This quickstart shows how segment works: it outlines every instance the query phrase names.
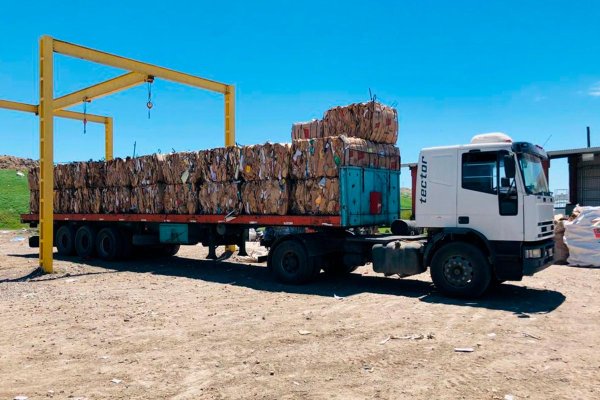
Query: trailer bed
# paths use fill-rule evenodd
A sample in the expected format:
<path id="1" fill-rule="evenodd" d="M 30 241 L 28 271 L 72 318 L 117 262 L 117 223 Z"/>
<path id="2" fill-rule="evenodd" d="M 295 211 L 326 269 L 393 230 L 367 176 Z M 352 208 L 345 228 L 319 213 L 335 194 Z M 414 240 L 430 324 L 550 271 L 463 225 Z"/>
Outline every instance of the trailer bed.
<path id="1" fill-rule="evenodd" d="M 202 214 L 192 215 L 170 214 L 54 214 L 54 221 L 77 221 L 100 222 L 145 222 L 170 223 L 226 224 L 239 225 L 274 226 L 328 227 L 342 227 L 341 220 L 341 216 L 295 215 L 233 215 L 229 216 L 225 215 L 208 215 Z M 21 214 L 21 221 L 24 223 L 39 223 L 39 214 Z"/>

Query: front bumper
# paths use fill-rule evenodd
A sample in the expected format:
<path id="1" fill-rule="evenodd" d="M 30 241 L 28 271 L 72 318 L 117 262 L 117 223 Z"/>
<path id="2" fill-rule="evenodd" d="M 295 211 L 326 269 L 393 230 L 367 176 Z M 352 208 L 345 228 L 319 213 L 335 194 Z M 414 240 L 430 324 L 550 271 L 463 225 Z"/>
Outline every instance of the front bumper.
<path id="1" fill-rule="evenodd" d="M 553 239 L 549 241 L 545 241 L 538 244 L 523 246 L 523 275 L 527 276 L 531 276 L 536 273 L 541 271 L 553 264 L 554 260 L 554 244 Z M 541 256 L 537 258 L 525 258 L 525 254 L 527 254 L 528 250 L 536 250 L 539 248 Z"/>

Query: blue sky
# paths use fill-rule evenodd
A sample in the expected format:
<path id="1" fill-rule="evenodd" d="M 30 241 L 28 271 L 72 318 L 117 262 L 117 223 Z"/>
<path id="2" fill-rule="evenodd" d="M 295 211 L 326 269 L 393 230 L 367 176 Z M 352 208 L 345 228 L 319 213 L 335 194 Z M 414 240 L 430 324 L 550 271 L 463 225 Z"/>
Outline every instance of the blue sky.
<path id="1" fill-rule="evenodd" d="M 37 104 L 38 90 L 38 38 L 45 33 L 64 40 L 236 85 L 237 141 L 242 144 L 290 140 L 290 123 L 318 117 L 330 106 L 368 100 L 369 88 L 379 99 L 398 108 L 400 123 L 399 145 L 404 163 L 416 160 L 419 148 L 468 142 L 475 133 L 504 131 L 515 139 L 544 144 L 547 149 L 585 147 L 585 126 L 592 127 L 592 146 L 600 143 L 600 1 L 406 1 L 384 2 L 349 1 L 205 2 L 128 2 L 107 0 L 100 2 L 65 1 L 57 2 L 4 2 L 0 22 L 0 98 Z M 115 117 L 115 155 L 131 155 L 136 141 L 138 154 L 216 147 L 223 144 L 223 96 L 158 80 L 153 86 L 154 107 L 148 120 L 146 87 L 138 87 L 88 104 L 88 112 Z M 84 136 L 81 122 L 56 120 L 55 160 L 59 162 L 103 157 L 103 127 L 91 124 Z M 0 109 L 0 153 L 38 158 L 38 121 L 33 115 Z M 122 73 L 117 70 L 57 55 L 55 66 L 55 96 L 62 95 Z M 567 188 L 566 162 L 552 164 L 551 188 Z M 402 179 L 404 186 L 409 183 L 407 173 Z"/>

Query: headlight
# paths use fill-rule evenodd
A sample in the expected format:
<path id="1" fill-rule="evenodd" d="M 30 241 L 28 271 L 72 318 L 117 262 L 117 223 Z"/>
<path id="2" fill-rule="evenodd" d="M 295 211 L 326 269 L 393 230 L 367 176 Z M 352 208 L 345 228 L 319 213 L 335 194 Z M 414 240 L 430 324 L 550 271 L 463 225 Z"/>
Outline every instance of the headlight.
<path id="1" fill-rule="evenodd" d="M 542 255 L 542 249 L 526 249 L 524 253 L 524 257 L 527 258 L 540 258 Z"/>

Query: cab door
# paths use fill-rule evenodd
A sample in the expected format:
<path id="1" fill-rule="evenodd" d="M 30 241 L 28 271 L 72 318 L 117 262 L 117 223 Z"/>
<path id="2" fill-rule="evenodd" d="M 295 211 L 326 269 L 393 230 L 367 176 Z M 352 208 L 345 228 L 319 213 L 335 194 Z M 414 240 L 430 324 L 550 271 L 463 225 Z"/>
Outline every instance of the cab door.
<path id="1" fill-rule="evenodd" d="M 494 151 L 464 150 L 459 155 L 458 171 L 459 181 L 457 192 L 457 227 L 470 228 L 482 233 L 489 241 L 515 241 L 519 242 L 523 240 L 523 226 L 522 203 L 519 199 L 518 186 L 514 172 L 507 169 L 506 164 L 512 161 L 514 167 L 514 158 L 504 158 L 509 155 L 507 151 Z"/>

